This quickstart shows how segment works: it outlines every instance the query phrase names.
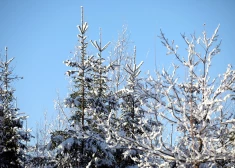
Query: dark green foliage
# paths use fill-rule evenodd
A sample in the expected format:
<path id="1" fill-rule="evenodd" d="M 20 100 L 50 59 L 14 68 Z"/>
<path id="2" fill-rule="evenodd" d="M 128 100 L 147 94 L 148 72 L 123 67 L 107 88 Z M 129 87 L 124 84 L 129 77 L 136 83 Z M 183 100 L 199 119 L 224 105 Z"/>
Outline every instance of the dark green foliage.
<path id="1" fill-rule="evenodd" d="M 31 135 L 27 131 L 23 129 L 23 120 L 27 117 L 18 115 L 19 109 L 15 106 L 14 89 L 10 85 L 13 80 L 19 79 L 19 77 L 12 75 L 12 71 L 9 66 L 13 59 L 8 60 L 7 55 L 7 49 L 6 47 L 5 61 L 0 62 L 0 91 L 0 130 L 1 134 L 0 145 L 0 167 L 22 167 L 26 162 L 27 156 L 25 152 L 27 148 L 25 142 L 30 140 Z"/>

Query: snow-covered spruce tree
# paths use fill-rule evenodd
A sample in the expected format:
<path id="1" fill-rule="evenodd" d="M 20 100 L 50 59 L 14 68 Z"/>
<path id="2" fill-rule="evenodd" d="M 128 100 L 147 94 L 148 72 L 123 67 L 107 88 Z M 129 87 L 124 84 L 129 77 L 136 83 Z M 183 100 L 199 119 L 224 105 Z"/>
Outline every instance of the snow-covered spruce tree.
<path id="1" fill-rule="evenodd" d="M 135 140 L 135 136 L 137 136 L 137 134 L 142 134 L 142 132 L 138 127 L 139 124 L 144 115 L 144 109 L 141 107 L 144 97 L 141 97 L 139 90 L 140 80 L 142 80 L 138 77 L 141 71 L 140 70 L 140 66 L 141 66 L 143 62 L 141 62 L 138 66 L 136 63 L 136 47 L 134 47 L 134 53 L 133 66 L 127 63 L 124 69 L 128 75 L 127 78 L 127 84 L 123 90 L 122 88 L 119 92 L 120 102 L 120 117 L 118 118 L 119 122 L 120 125 L 117 125 L 117 128 L 121 129 L 125 132 L 125 136 L 134 140 Z M 136 164 L 131 158 L 131 157 L 135 157 L 137 155 L 138 151 L 134 150 L 118 149 L 117 152 L 116 157 L 118 161 L 119 159 L 119 166 L 122 167 L 131 166 L 135 166 Z M 127 146 L 124 142 L 123 146 L 127 148 Z"/>
<path id="2" fill-rule="evenodd" d="M 20 79 L 18 76 L 14 76 L 10 64 L 13 60 L 13 58 L 8 60 L 7 47 L 5 49 L 5 57 L 0 62 L 0 119 L 0 167 L 24 167 L 28 157 L 26 153 L 26 141 L 29 141 L 31 136 L 28 130 L 23 129 L 23 120 L 27 117 L 21 115 L 17 112 L 20 110 L 16 107 L 16 100 L 14 97 L 14 90 L 10 84 L 15 80 Z"/>
<path id="3" fill-rule="evenodd" d="M 106 45 L 105 44 L 102 48 L 101 32 L 101 28 L 100 30 L 100 37 L 99 42 L 95 41 L 91 41 L 92 45 L 98 50 L 97 56 L 98 57 L 93 59 L 92 66 L 92 73 L 93 71 L 92 78 L 92 82 L 93 82 L 92 86 L 93 92 L 91 97 L 90 106 L 93 110 L 93 116 L 98 117 L 103 119 L 107 119 L 108 118 L 108 114 L 112 107 L 107 105 L 110 103 L 108 102 L 109 98 L 109 88 L 107 84 L 108 84 L 108 78 L 107 74 L 112 67 L 112 65 L 107 65 L 109 66 L 103 65 L 105 60 L 102 56 L 103 51 L 107 48 L 110 43 L 109 41 Z"/>
<path id="4" fill-rule="evenodd" d="M 103 59 L 101 55 L 102 51 L 107 48 L 108 44 L 103 47 L 101 45 L 101 39 L 99 44 L 96 42 L 92 42 L 95 47 L 99 50 L 98 57 L 88 56 L 87 51 L 86 32 L 88 28 L 88 24 L 83 19 L 83 7 L 82 9 L 81 26 L 78 26 L 79 32 L 78 38 L 80 44 L 77 49 L 79 50 L 75 55 L 75 59 L 65 61 L 66 65 L 75 69 L 67 71 L 67 75 L 72 78 L 74 84 L 71 95 L 65 101 L 65 105 L 71 109 L 73 114 L 69 120 L 71 127 L 66 130 L 61 130 L 53 132 L 51 138 L 52 142 L 50 145 L 51 149 L 57 148 L 57 154 L 58 166 L 83 167 L 89 166 L 98 167 L 112 167 L 114 160 L 110 151 L 109 151 L 104 139 L 105 138 L 105 134 L 101 128 L 99 128 L 99 123 L 108 116 L 109 109 L 107 109 L 108 101 L 106 101 L 106 79 L 105 75 L 107 68 L 101 64 L 103 64 Z"/>
<path id="5" fill-rule="evenodd" d="M 115 102 L 113 102 L 113 95 L 108 85 L 108 73 L 112 67 L 112 64 L 108 65 L 105 65 L 105 60 L 102 55 L 104 50 L 107 48 L 110 42 L 103 46 L 102 45 L 102 41 L 101 28 L 100 31 L 100 37 L 99 41 L 91 41 L 91 43 L 98 51 L 97 56 L 92 57 L 91 64 L 91 74 L 90 80 L 92 84 L 92 87 L 87 100 L 87 106 L 86 108 L 89 118 L 87 121 L 89 128 L 89 137 L 86 142 L 87 146 L 87 150 L 89 151 L 91 155 L 90 160 L 87 167 L 115 167 L 115 161 L 113 156 L 113 152 L 107 145 L 105 140 L 107 136 L 105 130 L 103 126 L 104 121 L 108 119 L 109 114 L 111 110 L 115 108 Z"/>
<path id="6" fill-rule="evenodd" d="M 75 69 L 67 71 L 67 75 L 71 77 L 74 84 L 72 92 L 66 100 L 65 105 L 71 109 L 73 114 L 69 120 L 71 123 L 71 129 L 67 130 L 60 130 L 53 132 L 51 138 L 52 142 L 50 148 L 57 148 L 57 153 L 58 166 L 84 167 L 89 162 L 85 154 L 85 137 L 84 132 L 88 129 L 86 120 L 88 119 L 88 115 L 86 111 L 87 103 L 87 98 L 89 91 L 91 88 L 91 80 L 90 76 L 91 66 L 91 58 L 88 57 L 86 50 L 88 44 L 86 41 L 86 32 L 88 28 L 88 24 L 83 19 L 83 9 L 82 7 L 81 27 L 79 24 L 78 28 L 79 32 L 78 37 L 80 45 L 77 47 L 78 53 L 76 51 L 74 60 L 68 60 L 64 62 L 67 66 L 69 66 Z"/>
<path id="7" fill-rule="evenodd" d="M 145 110 L 141 107 L 141 103 L 143 102 L 144 97 L 141 96 L 139 88 L 140 88 L 141 82 L 140 84 L 141 78 L 139 78 L 140 71 L 141 73 L 140 67 L 143 63 L 142 61 L 138 66 L 136 63 L 136 46 L 134 49 L 134 55 L 133 66 L 126 64 L 126 67 L 124 68 L 128 75 L 127 78 L 127 84 L 123 89 L 119 91 L 121 99 L 120 107 L 121 109 L 121 120 L 123 120 L 122 124 L 123 128 L 126 133 L 127 136 L 132 137 L 139 131 L 137 127 L 139 122 L 144 115 Z"/>
<path id="8" fill-rule="evenodd" d="M 119 107 L 118 112 L 114 111 L 111 112 L 107 121 L 104 126 L 109 134 L 109 138 L 107 138 L 107 142 L 112 148 L 116 149 L 115 158 L 116 156 L 116 161 L 119 167 L 144 167 L 146 166 L 145 162 L 147 161 L 152 162 L 146 155 L 145 146 L 147 145 L 151 146 L 155 144 L 157 135 L 158 137 L 161 133 L 160 128 L 161 124 L 157 121 L 154 114 L 150 114 L 147 110 L 146 104 L 149 100 L 141 90 L 144 86 L 142 79 L 139 75 L 141 71 L 140 68 L 142 61 L 138 66 L 135 61 L 136 55 L 136 49 L 134 49 L 134 53 L 132 65 L 127 64 L 124 70 L 127 72 L 127 85 L 122 89 L 117 92 L 117 94 L 120 99 L 120 103 Z M 157 162 L 158 161 L 154 157 L 154 161 Z M 148 139 L 151 137 L 153 139 Z M 144 162 L 144 164 L 141 163 Z"/>

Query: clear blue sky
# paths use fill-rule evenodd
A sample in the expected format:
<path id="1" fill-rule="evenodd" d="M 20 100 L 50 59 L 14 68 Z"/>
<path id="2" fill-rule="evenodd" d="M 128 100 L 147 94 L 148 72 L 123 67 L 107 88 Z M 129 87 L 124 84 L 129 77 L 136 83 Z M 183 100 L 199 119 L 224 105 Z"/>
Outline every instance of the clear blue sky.
<path id="1" fill-rule="evenodd" d="M 154 52 L 156 48 L 157 67 L 169 67 L 170 63 L 175 60 L 173 56 L 165 56 L 166 49 L 161 45 L 160 40 L 156 36 L 161 28 L 169 39 L 174 39 L 176 43 L 180 46 L 183 42 L 179 34 L 184 32 L 188 35 L 195 31 L 198 36 L 204 28 L 202 24 L 206 23 L 206 29 L 210 36 L 219 23 L 221 26 L 219 32 L 220 38 L 222 39 L 221 54 L 215 58 L 212 69 L 214 74 L 224 72 L 227 64 L 229 63 L 235 66 L 234 44 L 235 36 L 235 1 L 231 0 L 156 0 L 128 0 L 130 1 L 122 0 L 115 1 L 101 0 L 97 1 L 93 0 L 49 0 L 40 0 L 36 1 L 28 0 L 0 0 L 0 44 L 1 54 L 4 55 L 4 47 L 8 45 L 9 53 L 9 57 L 15 57 L 14 65 L 16 74 L 24 77 L 25 79 L 15 82 L 16 94 L 18 101 L 18 106 L 21 110 L 30 116 L 29 121 L 30 128 L 35 128 L 36 123 L 43 119 L 43 113 L 47 110 L 50 115 L 55 114 L 53 99 L 56 99 L 56 91 L 59 90 L 61 98 L 64 98 L 68 92 L 68 81 L 64 74 L 67 69 L 62 62 L 72 56 L 71 51 L 74 51 L 74 47 L 77 43 L 77 37 L 78 31 L 76 27 L 80 22 L 80 6 L 84 6 L 85 18 L 89 25 L 88 37 L 93 40 L 97 40 L 100 26 L 102 29 L 104 42 L 113 41 L 117 38 L 118 34 L 121 30 L 123 24 L 127 24 L 128 28 L 131 33 L 131 38 L 137 47 L 137 60 L 145 62 L 143 66 L 143 71 L 153 71 L 154 67 Z"/>

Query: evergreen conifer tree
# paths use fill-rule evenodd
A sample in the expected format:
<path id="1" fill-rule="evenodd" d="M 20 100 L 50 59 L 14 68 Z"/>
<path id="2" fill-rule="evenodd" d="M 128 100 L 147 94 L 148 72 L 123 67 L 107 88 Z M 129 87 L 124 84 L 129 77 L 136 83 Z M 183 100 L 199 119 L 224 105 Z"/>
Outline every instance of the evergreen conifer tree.
<path id="1" fill-rule="evenodd" d="M 27 160 L 27 156 L 25 152 L 26 148 L 25 142 L 30 140 L 31 136 L 28 131 L 23 129 L 23 120 L 27 117 L 21 115 L 17 112 L 20 110 L 16 107 L 16 100 L 14 96 L 14 90 L 11 85 L 12 81 L 20 79 L 18 76 L 14 76 L 11 67 L 10 69 L 10 64 L 13 60 L 13 58 L 8 60 L 7 47 L 5 49 L 5 60 L 0 62 L 0 96 L 0 167 L 23 167 Z"/>
<path id="2" fill-rule="evenodd" d="M 136 63 L 136 47 L 134 47 L 134 50 L 133 65 L 126 64 L 125 70 L 127 74 L 127 84 L 124 89 L 121 90 L 121 94 L 120 96 L 121 100 L 120 107 L 121 112 L 119 120 L 120 126 L 123 130 L 124 131 L 126 136 L 133 139 L 134 141 L 136 134 L 141 134 L 141 130 L 137 128 L 139 124 L 144 115 L 144 110 L 141 103 L 143 102 L 144 97 L 141 96 L 141 93 L 139 89 L 141 84 L 141 78 L 138 77 L 141 71 L 140 72 L 140 67 L 143 63 L 142 61 L 138 66 Z M 130 158 L 136 156 L 138 151 L 136 150 L 120 150 L 118 151 L 123 153 L 120 155 L 119 153 L 120 161 L 120 167 L 131 166 L 133 166 L 137 164 Z"/>
<path id="3" fill-rule="evenodd" d="M 109 107 L 107 96 L 107 84 L 106 86 L 107 79 L 106 75 L 108 68 L 102 64 L 104 60 L 101 54 L 107 47 L 109 43 L 102 47 L 101 46 L 101 39 L 99 44 L 95 41 L 91 43 L 99 50 L 98 57 L 90 56 L 87 53 L 88 42 L 86 40 L 86 32 L 88 28 L 88 24 L 83 19 L 83 7 L 82 9 L 81 26 L 78 26 L 79 32 L 78 38 L 79 40 L 78 52 L 74 60 L 68 60 L 64 63 L 74 69 L 67 71 L 67 75 L 72 78 L 74 85 L 71 93 L 65 101 L 65 105 L 71 109 L 73 114 L 70 119 L 71 127 L 69 130 L 61 130 L 53 132 L 51 137 L 52 143 L 50 144 L 52 149 L 57 148 L 58 165 L 61 166 L 84 167 L 88 166 L 103 167 L 109 167 L 113 164 L 112 153 L 108 149 L 107 145 L 105 142 L 105 134 L 98 124 L 104 119 L 108 117 Z M 61 165 L 65 163 L 66 161 L 66 165 Z"/>
<path id="4" fill-rule="evenodd" d="M 88 124 L 87 120 L 89 120 L 88 113 L 86 109 L 88 102 L 89 90 L 91 90 L 91 83 L 92 85 L 91 76 L 91 61 L 92 57 L 88 57 L 87 51 L 86 51 L 88 43 L 85 38 L 87 38 L 86 33 L 88 26 L 87 22 L 84 22 L 83 17 L 83 6 L 81 9 L 81 25 L 78 26 L 79 34 L 78 33 L 79 45 L 77 48 L 78 52 L 75 55 L 75 60 L 66 60 L 64 63 L 68 66 L 74 68 L 74 70 L 69 70 L 66 74 L 72 78 L 74 85 L 72 89 L 72 93 L 69 96 L 65 101 L 65 106 L 71 108 L 72 112 L 72 115 L 69 121 L 71 124 L 71 129 L 67 130 L 59 130 L 52 133 L 51 139 L 53 143 L 51 144 L 50 148 L 58 148 L 61 149 L 57 151 L 58 166 L 62 166 L 83 167 L 89 162 L 87 157 L 85 156 L 86 151 L 85 150 L 86 146 L 85 141 L 87 137 L 85 137 L 84 132 L 88 130 Z M 66 161 L 66 165 L 64 164 Z"/>

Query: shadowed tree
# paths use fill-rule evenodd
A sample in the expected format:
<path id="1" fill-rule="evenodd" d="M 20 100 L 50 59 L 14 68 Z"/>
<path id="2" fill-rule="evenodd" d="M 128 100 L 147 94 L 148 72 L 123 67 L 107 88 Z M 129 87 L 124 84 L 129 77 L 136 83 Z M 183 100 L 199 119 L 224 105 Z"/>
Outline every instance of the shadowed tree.
<path id="1" fill-rule="evenodd" d="M 26 152 L 26 147 L 25 142 L 30 140 L 31 134 L 30 136 L 29 131 L 23 128 L 23 121 L 26 117 L 17 112 L 20 110 L 16 107 L 16 100 L 14 96 L 14 90 L 11 84 L 14 80 L 20 79 L 20 77 L 13 75 L 13 70 L 11 69 L 10 64 L 13 60 L 13 58 L 8 60 L 7 47 L 5 49 L 5 60 L 0 60 L 0 167 L 24 167 L 27 160 L 28 156 Z"/>

